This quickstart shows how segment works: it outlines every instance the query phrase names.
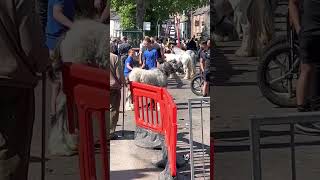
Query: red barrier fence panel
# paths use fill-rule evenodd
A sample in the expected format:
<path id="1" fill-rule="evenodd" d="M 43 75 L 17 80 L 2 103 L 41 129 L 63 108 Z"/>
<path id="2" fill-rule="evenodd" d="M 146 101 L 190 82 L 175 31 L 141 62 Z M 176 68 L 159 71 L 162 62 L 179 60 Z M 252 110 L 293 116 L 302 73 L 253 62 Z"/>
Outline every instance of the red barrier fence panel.
<path id="1" fill-rule="evenodd" d="M 165 107 L 164 112 L 168 114 L 164 118 L 164 122 L 167 122 L 164 129 L 165 130 L 166 138 L 166 142 L 168 149 L 168 158 L 170 163 L 170 167 L 172 176 L 176 176 L 176 153 L 177 133 L 177 108 L 175 102 L 174 102 L 172 97 L 165 88 L 163 91 L 164 105 Z"/>
<path id="2" fill-rule="evenodd" d="M 81 180 L 96 180 L 96 174 L 95 160 L 94 151 L 95 153 L 94 145 L 92 123 L 91 118 L 91 114 L 95 112 L 98 113 L 98 119 L 100 123 L 100 137 L 102 161 L 103 172 L 102 176 L 104 180 L 109 180 L 109 165 L 107 147 L 105 114 L 104 113 L 109 110 L 109 87 L 110 89 L 109 79 L 110 75 L 108 71 L 84 65 L 68 63 L 64 63 L 62 69 L 62 76 L 63 90 L 67 98 L 68 120 L 70 133 L 74 133 L 75 129 L 75 104 L 77 104 L 78 116 L 80 135 L 79 153 L 80 165 L 80 174 Z"/>
<path id="3" fill-rule="evenodd" d="M 94 87 L 100 88 L 108 90 L 110 86 L 108 82 L 109 82 L 110 75 L 108 71 L 85 65 L 69 63 L 68 61 L 68 63 L 64 63 L 62 69 L 63 86 L 63 90 L 66 95 L 67 100 L 68 118 L 68 122 L 69 132 L 73 134 L 75 131 L 75 124 L 74 119 L 75 121 L 74 112 L 74 99 L 73 90 L 76 85 L 81 84 L 87 85 L 93 87 Z"/>
<path id="4" fill-rule="evenodd" d="M 95 151 L 93 133 L 93 127 L 92 114 L 95 112 L 98 116 L 100 136 L 100 146 L 102 162 L 102 174 L 103 180 L 109 180 L 109 153 L 107 149 L 107 141 L 106 137 L 107 133 L 106 128 L 106 123 L 105 112 L 109 110 L 109 92 L 105 89 L 101 89 L 88 86 L 84 85 L 79 85 L 74 88 L 74 96 L 76 101 L 78 112 L 80 132 L 80 146 L 79 150 L 80 166 L 80 173 L 81 180 L 97 180 L 96 170 Z"/>
<path id="5" fill-rule="evenodd" d="M 134 105 L 135 117 L 136 125 L 146 129 L 148 129 L 161 134 L 165 136 L 165 142 L 167 146 L 168 152 L 168 159 L 170 163 L 171 176 L 176 177 L 176 154 L 177 132 L 177 109 L 172 97 L 165 88 L 158 87 L 140 83 L 134 82 L 130 82 L 130 89 L 132 93 Z"/>
<path id="6" fill-rule="evenodd" d="M 144 84 L 140 83 L 132 82 L 130 86 L 130 88 L 132 92 L 133 101 L 134 105 L 135 119 L 137 125 L 144 128 L 149 129 L 155 132 L 160 133 L 164 135 L 163 128 L 164 124 L 164 114 L 159 110 L 164 109 L 164 101 L 162 96 L 163 92 L 162 88 Z"/>

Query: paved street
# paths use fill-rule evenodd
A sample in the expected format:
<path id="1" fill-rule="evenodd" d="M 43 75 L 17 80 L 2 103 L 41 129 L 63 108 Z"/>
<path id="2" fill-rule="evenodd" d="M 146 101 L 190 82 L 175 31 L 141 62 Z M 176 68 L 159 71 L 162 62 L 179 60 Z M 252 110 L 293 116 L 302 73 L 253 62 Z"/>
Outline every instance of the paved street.
<path id="1" fill-rule="evenodd" d="M 134 116 L 133 112 L 125 112 L 125 137 L 111 142 L 111 179 L 157 179 L 159 174 L 163 170 L 155 168 L 151 162 L 157 159 L 159 152 L 155 151 L 147 150 L 137 147 L 133 144 Z M 194 104 L 193 117 L 193 124 L 195 160 L 196 179 L 205 179 L 201 176 L 204 174 L 206 180 L 209 179 L 209 126 L 209 117 L 210 113 L 208 104 L 203 104 L 203 115 L 205 159 L 205 172 L 203 174 L 202 151 L 200 114 L 201 116 L 200 104 Z M 178 132 L 177 153 L 180 157 L 185 154 L 189 153 L 189 141 L 188 116 L 187 99 L 196 97 L 191 91 L 189 87 L 189 81 L 183 80 L 185 84 L 181 89 L 176 89 L 176 85 L 175 82 L 170 80 L 169 91 L 173 97 L 174 97 L 178 107 Z M 47 165 L 46 180 L 66 179 L 71 180 L 79 180 L 79 169 L 78 156 L 74 156 L 72 157 L 47 157 Z M 34 127 L 34 132 L 32 144 L 31 155 L 32 156 L 30 164 L 29 177 L 30 180 L 40 180 L 40 166 L 41 144 L 41 82 L 36 90 L 36 119 Z M 183 177 L 183 179 L 190 179 L 190 167 L 188 166 L 178 169 L 179 177 Z M 119 120 L 117 131 L 121 131 L 122 128 L 122 114 L 121 112 Z M 50 84 L 49 83 L 47 99 L 49 99 L 50 89 Z M 97 164 L 98 173 L 100 170 L 100 164 Z M 49 101 L 47 104 L 47 109 L 49 109 Z M 97 158 L 99 158 L 97 153 Z"/>
<path id="2" fill-rule="evenodd" d="M 214 108 L 213 115 L 213 127 L 215 139 L 215 180 L 251 180 L 251 160 L 249 136 L 249 115 L 254 115 L 274 113 L 279 113 L 294 112 L 296 109 L 290 109 L 280 108 L 268 102 L 261 94 L 256 84 L 256 72 L 258 61 L 256 58 L 240 58 L 233 55 L 235 50 L 239 47 L 240 42 L 219 43 L 219 54 L 215 62 L 217 71 L 216 76 L 217 82 L 215 82 L 213 93 Z M 262 151 L 262 176 L 263 180 L 291 180 L 291 175 L 290 146 L 289 148 L 290 139 L 288 126 L 283 125 L 281 126 L 273 126 L 263 127 L 261 132 L 263 137 L 261 143 L 264 144 Z M 296 153 L 297 180 L 314 180 L 319 179 L 320 171 L 318 163 L 320 159 L 319 152 L 320 145 L 318 136 L 311 136 L 296 134 L 296 141 L 297 142 Z"/>
<path id="3" fill-rule="evenodd" d="M 144 180 L 153 179 L 157 179 L 159 174 L 163 170 L 155 168 L 152 164 L 153 161 L 157 160 L 160 153 L 159 151 L 147 150 L 135 146 L 133 140 L 133 131 L 135 130 L 134 117 L 134 112 L 125 112 L 125 130 L 129 132 L 126 133 L 125 141 L 121 140 L 111 141 L 111 179 L 146 179 Z M 203 105 L 204 138 L 205 158 L 205 173 L 203 173 L 202 155 L 201 122 L 200 124 L 201 115 L 200 104 L 196 102 L 193 106 L 193 129 L 195 160 L 194 158 L 195 163 L 196 179 L 209 179 L 209 137 L 210 125 L 209 118 L 210 110 L 208 104 Z M 175 81 L 169 79 L 169 85 L 168 89 L 170 93 L 175 99 L 178 110 L 178 133 L 177 152 L 177 156 L 181 157 L 185 154 L 189 154 L 189 123 L 187 99 L 197 97 L 191 92 L 190 88 L 189 81 L 183 80 L 185 85 L 177 90 Z M 183 179 L 190 179 L 190 168 L 188 165 L 180 169 L 178 169 L 179 177 Z M 122 117 L 122 113 L 120 116 L 120 121 L 118 124 L 118 131 L 121 131 Z M 122 160 L 119 162 L 133 162 L 131 163 L 119 163 L 118 160 Z M 119 132 L 120 136 L 121 132 Z"/>

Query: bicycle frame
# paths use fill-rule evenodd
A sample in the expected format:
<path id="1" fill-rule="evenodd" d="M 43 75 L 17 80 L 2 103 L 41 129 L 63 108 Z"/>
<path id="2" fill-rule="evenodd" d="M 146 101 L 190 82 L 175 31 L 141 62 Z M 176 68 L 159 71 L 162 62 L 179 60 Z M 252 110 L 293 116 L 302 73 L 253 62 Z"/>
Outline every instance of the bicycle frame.
<path id="1" fill-rule="evenodd" d="M 289 14 L 288 12 L 287 19 L 287 35 L 289 43 L 290 49 L 289 59 L 287 68 L 287 72 L 283 75 L 277 78 L 276 78 L 269 82 L 271 84 L 278 83 L 276 82 L 283 80 L 285 77 L 288 81 L 288 92 L 291 98 L 292 96 L 293 98 L 292 84 L 293 76 L 293 72 L 295 69 L 295 67 L 298 67 L 300 63 L 300 60 L 298 59 L 295 60 L 294 58 L 295 54 L 294 50 L 296 45 L 295 41 L 296 37 L 296 34 L 294 29 L 290 24 L 289 18 Z"/>

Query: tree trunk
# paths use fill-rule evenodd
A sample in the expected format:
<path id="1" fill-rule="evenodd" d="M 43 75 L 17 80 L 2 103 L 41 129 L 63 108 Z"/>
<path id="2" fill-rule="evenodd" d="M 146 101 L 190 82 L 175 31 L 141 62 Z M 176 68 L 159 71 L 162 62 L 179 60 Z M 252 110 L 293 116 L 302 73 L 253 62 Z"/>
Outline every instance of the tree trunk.
<path id="1" fill-rule="evenodd" d="M 136 24 L 138 29 L 143 29 L 143 23 L 145 14 L 146 6 L 145 1 L 143 0 L 136 0 Z"/>

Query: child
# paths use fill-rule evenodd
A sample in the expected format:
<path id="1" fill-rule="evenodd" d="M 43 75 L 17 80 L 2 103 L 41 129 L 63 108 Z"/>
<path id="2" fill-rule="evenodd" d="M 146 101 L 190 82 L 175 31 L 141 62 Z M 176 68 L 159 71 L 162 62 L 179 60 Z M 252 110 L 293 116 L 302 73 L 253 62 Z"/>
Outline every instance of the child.
<path id="1" fill-rule="evenodd" d="M 132 49 L 131 48 L 128 52 L 128 57 L 125 61 L 124 70 L 124 75 L 126 79 L 127 82 L 129 80 L 128 77 L 129 74 L 132 70 L 134 66 L 134 59 L 133 59 L 135 51 Z"/>
<path id="2" fill-rule="evenodd" d="M 135 51 L 132 49 L 131 48 L 128 52 L 128 56 L 126 60 L 125 59 L 124 70 L 124 74 L 126 82 L 127 85 L 129 82 L 129 77 L 128 77 L 133 68 L 135 63 L 134 61 L 135 61 L 133 57 L 134 57 Z M 125 86 L 127 87 L 127 91 L 126 102 L 125 109 L 128 111 L 133 110 L 133 106 L 131 96 L 131 91 L 129 90 L 129 86 Z"/>

